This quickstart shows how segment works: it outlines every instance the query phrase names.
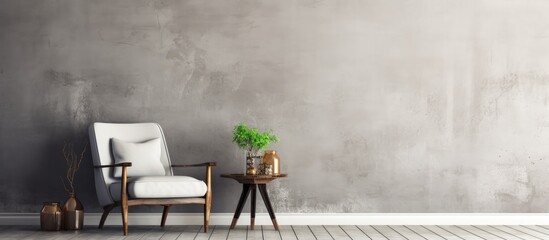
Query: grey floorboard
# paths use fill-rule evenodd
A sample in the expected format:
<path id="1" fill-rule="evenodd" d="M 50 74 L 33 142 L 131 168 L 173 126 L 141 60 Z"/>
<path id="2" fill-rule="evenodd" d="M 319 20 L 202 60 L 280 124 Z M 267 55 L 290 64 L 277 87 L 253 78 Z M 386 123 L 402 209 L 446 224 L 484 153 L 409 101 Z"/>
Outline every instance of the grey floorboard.
<path id="1" fill-rule="evenodd" d="M 212 240 L 226 240 L 229 233 L 229 226 L 225 225 L 221 226 L 216 226 L 209 239 Z"/>
<path id="2" fill-rule="evenodd" d="M 44 231 L 44 232 L 39 229 L 35 227 L 37 229 L 29 229 L 25 231 L 25 236 L 23 237 L 18 238 L 18 239 L 23 240 L 31 240 L 41 238 L 46 235 L 50 235 L 54 233 L 61 233 L 61 231 Z"/>
<path id="3" fill-rule="evenodd" d="M 197 225 L 187 225 L 178 237 L 177 239 L 180 240 L 191 239 L 195 239 L 199 233 L 200 232 L 202 231 L 203 233 L 203 226 Z M 213 227 L 212 225 L 209 229 L 209 233 L 204 233 L 207 234 L 211 234 L 212 230 L 213 232 Z"/>
<path id="4" fill-rule="evenodd" d="M 81 231 L 41 231 L 39 227 L 35 226 L 0 226 L 0 239 L 48 239 L 63 240 L 75 238 Z"/>
<path id="5" fill-rule="evenodd" d="M 388 238 L 376 230 L 373 226 L 359 225 L 358 228 L 366 234 L 364 235 L 370 236 L 368 237 L 374 240 L 384 240 L 388 239 Z"/>
<path id="6" fill-rule="evenodd" d="M 248 226 L 248 233 L 247 231 L 248 236 L 247 240 L 262 240 L 263 238 L 263 233 L 261 227 L 256 225 L 254 228 L 254 230 L 251 230 Z"/>
<path id="7" fill-rule="evenodd" d="M 309 227 L 317 240 L 333 240 L 333 238 L 332 237 L 324 227 L 325 226 L 319 225 L 313 225 Z"/>
<path id="8" fill-rule="evenodd" d="M 514 236 L 508 233 L 502 231 L 491 226 L 484 225 L 481 225 L 477 226 L 473 226 L 475 227 L 482 230 L 490 233 L 504 239 L 509 240 L 521 240 L 521 238 Z"/>
<path id="9" fill-rule="evenodd" d="M 141 239 L 142 240 L 157 240 L 161 238 L 166 232 L 163 228 L 157 226 L 152 228 L 146 233 L 144 235 Z"/>
<path id="10" fill-rule="evenodd" d="M 456 227 L 458 227 L 474 235 L 484 239 L 490 239 L 499 240 L 503 239 L 503 238 L 495 234 L 488 232 L 482 230 L 478 228 L 476 228 L 470 225 L 460 225 Z"/>
<path id="11" fill-rule="evenodd" d="M 18 235 L 18 239 L 25 240 L 36 239 L 42 236 L 42 233 L 46 234 L 50 234 L 53 232 L 48 231 L 41 232 L 43 231 L 41 231 L 35 227 L 31 229 L 27 228 L 24 228 L 23 231 L 17 231 L 23 234 L 21 236 L 20 238 Z"/>
<path id="12" fill-rule="evenodd" d="M 502 226 L 496 225 L 498 226 L 492 226 L 492 227 L 504 232 L 505 232 L 513 236 L 517 237 L 521 239 L 528 240 L 539 240 L 540 238 L 535 237 L 516 230 L 507 226 Z"/>
<path id="13" fill-rule="evenodd" d="M 357 226 L 353 225 L 342 225 L 341 228 L 351 239 L 356 240 L 371 240 L 371 238 L 370 238 L 360 230 Z"/>
<path id="14" fill-rule="evenodd" d="M 128 235 L 123 239 L 126 240 L 136 240 L 141 239 L 158 226 L 130 226 L 128 230 Z M 104 229 L 107 235 L 110 229 L 110 236 L 116 237 L 119 236 L 123 236 L 123 230 L 121 226 L 109 226 L 108 228 Z"/>
<path id="15" fill-rule="evenodd" d="M 460 237 L 461 238 L 467 240 L 483 240 L 483 238 L 481 238 L 462 229 L 456 226 L 450 225 L 441 225 L 439 227 Z"/>
<path id="16" fill-rule="evenodd" d="M 311 231 L 308 226 L 304 225 L 297 225 L 292 227 L 296 235 L 299 240 L 309 240 L 316 239 L 312 232 Z"/>
<path id="17" fill-rule="evenodd" d="M 530 225 L 525 225 L 522 227 L 524 227 L 537 231 L 541 233 L 544 233 L 548 238 L 549 236 L 549 229 L 541 227 L 542 226 Z"/>
<path id="18" fill-rule="evenodd" d="M 195 236 L 194 240 L 206 240 L 210 239 L 210 236 L 214 233 L 217 228 L 222 226 L 213 226 L 209 227 L 209 231 L 206 233 L 204 233 L 202 225 L 197 232 L 197 233 Z M 179 235 L 181 236 L 177 239 L 191 239 L 189 238 L 184 238 L 184 236 Z"/>
<path id="19" fill-rule="evenodd" d="M 264 240 L 281 240 L 281 236 L 279 231 L 276 231 L 272 225 L 264 225 L 260 227 L 262 227 L 263 235 Z"/>
<path id="20" fill-rule="evenodd" d="M 549 225 L 535 225 L 538 227 L 543 228 L 549 230 Z"/>
<path id="21" fill-rule="evenodd" d="M 128 232 L 128 236 L 123 240 L 135 240 L 142 239 L 148 232 L 152 230 L 153 226 L 130 226 Z M 111 232 L 116 235 L 123 235 L 123 231 L 121 226 L 114 227 L 110 226 L 109 227 L 108 229 L 115 229 Z"/>
<path id="22" fill-rule="evenodd" d="M 460 237 L 451 232 L 448 231 L 438 226 L 430 225 L 429 226 L 425 225 L 426 226 L 421 226 L 444 238 L 448 240 L 462 240 L 464 239 Z"/>
<path id="23" fill-rule="evenodd" d="M 246 239 L 247 237 L 247 226 L 239 225 L 238 225 L 234 227 L 236 228 L 230 230 L 227 239 L 232 240 L 237 240 Z"/>
<path id="24" fill-rule="evenodd" d="M 351 239 L 347 234 L 340 226 L 336 225 L 325 225 L 324 227 L 333 238 L 337 240 L 341 239 L 342 240 L 351 240 Z"/>
<path id="25" fill-rule="evenodd" d="M 181 225 L 175 225 L 171 226 L 165 226 L 163 229 L 165 232 L 160 239 L 161 240 L 176 240 L 186 227 L 187 226 Z"/>
<path id="26" fill-rule="evenodd" d="M 531 236 L 536 237 L 540 239 L 547 239 L 549 236 L 546 235 L 538 231 L 533 230 L 522 226 L 508 226 L 506 227 L 512 228 L 518 231 L 522 232 Z"/>
<path id="27" fill-rule="evenodd" d="M 136 227 L 131 228 L 128 236 L 124 236 L 123 232 L 122 227 L 107 226 L 102 229 L 92 228 L 85 228 L 82 230 L 80 230 L 80 234 L 73 239 L 77 239 L 100 240 L 112 240 L 127 239 L 131 239 L 130 236 L 134 236 L 139 235 L 140 228 Z"/>
<path id="28" fill-rule="evenodd" d="M 63 240 L 73 239 L 77 239 L 77 238 L 80 232 L 78 231 L 61 231 L 59 232 L 49 232 L 41 233 L 38 235 L 40 239 Z"/>
<path id="29" fill-rule="evenodd" d="M 405 239 L 403 240 L 407 239 L 405 238 L 399 233 L 393 230 L 390 226 L 384 225 L 377 225 L 375 226 L 371 226 L 375 229 L 382 234 L 382 235 L 391 240 L 400 240 Z"/>
<path id="30" fill-rule="evenodd" d="M 273 225 L 256 226 L 256 230 L 251 230 L 243 224 L 230 231 L 228 226 L 211 226 L 209 233 L 203 233 L 202 226 L 169 226 L 162 228 L 158 226 L 130 226 L 129 235 L 124 237 L 121 226 L 107 226 L 101 230 L 94 227 L 90 227 L 79 231 L 56 231 L 46 232 L 42 231 L 36 226 L 0 226 L 0 239 L 37 239 L 54 240 L 87 239 L 108 240 L 123 239 L 128 240 L 133 239 L 164 240 L 187 239 L 208 240 L 231 239 L 268 240 L 306 240 L 310 239 L 363 240 L 396 240 L 400 239 L 413 240 L 502 240 L 549 240 L 549 226 L 524 225 L 498 226 L 473 225 L 447 226 L 417 226 L 413 225 L 405 226 L 400 225 L 382 226 L 357 226 L 349 225 L 339 226 L 335 225 L 293 226 L 280 226 L 280 231 L 275 231 Z"/>
<path id="31" fill-rule="evenodd" d="M 418 225 L 407 225 L 409 226 L 404 226 L 406 227 L 417 234 L 421 236 L 425 239 L 432 240 L 444 240 L 446 239 L 442 237 L 431 231 L 427 229 L 422 226 Z"/>
<path id="32" fill-rule="evenodd" d="M 405 237 L 406 239 L 411 240 L 426 240 L 426 238 L 416 233 L 408 228 L 404 226 L 391 226 L 391 228 L 395 231 L 396 231 L 401 235 Z"/>
<path id="33" fill-rule="evenodd" d="M 297 238 L 293 229 L 292 226 L 286 225 L 281 225 L 283 226 L 279 226 L 280 234 L 282 238 L 282 239 L 287 240 L 297 240 Z"/>
<path id="34" fill-rule="evenodd" d="M 8 226 L 7 228 L 3 230 L 0 234 L 0 239 L 22 239 L 38 232 L 39 227 L 33 226 Z"/>

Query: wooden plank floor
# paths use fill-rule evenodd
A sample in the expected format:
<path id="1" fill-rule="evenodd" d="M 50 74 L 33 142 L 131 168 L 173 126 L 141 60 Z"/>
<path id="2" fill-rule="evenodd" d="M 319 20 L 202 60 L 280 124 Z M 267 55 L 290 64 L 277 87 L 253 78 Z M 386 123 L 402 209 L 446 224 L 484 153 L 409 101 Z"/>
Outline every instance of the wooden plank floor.
<path id="1" fill-rule="evenodd" d="M 370 240 L 391 240 L 395 239 L 414 240 L 504 240 L 544 240 L 549 239 L 549 226 L 529 225 L 497 226 L 470 226 L 439 226 L 431 225 L 427 226 L 413 225 L 406 226 L 400 225 L 379 225 L 367 226 L 343 225 L 339 226 L 335 225 L 311 225 L 281 226 L 280 231 L 275 231 L 271 225 L 258 226 L 253 230 L 246 226 L 237 226 L 234 230 L 230 230 L 227 225 L 211 226 L 209 233 L 202 233 L 202 226 L 169 226 L 162 228 L 155 226 L 130 226 L 128 236 L 123 236 L 121 226 L 108 226 L 101 230 L 92 227 L 88 227 L 80 231 L 41 232 L 37 226 L 0 226 L 0 239 L 53 239 L 57 240 L 80 239 L 96 239 L 100 240 L 131 239 L 169 240 L 186 239 L 204 240 L 225 239 L 298 240 L 337 239 Z"/>

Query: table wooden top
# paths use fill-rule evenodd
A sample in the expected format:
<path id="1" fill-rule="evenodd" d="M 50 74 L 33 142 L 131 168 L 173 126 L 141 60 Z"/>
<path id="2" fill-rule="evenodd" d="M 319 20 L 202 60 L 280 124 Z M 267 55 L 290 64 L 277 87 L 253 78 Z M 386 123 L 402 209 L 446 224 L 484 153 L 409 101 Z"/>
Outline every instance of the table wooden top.
<path id="1" fill-rule="evenodd" d="M 276 179 L 282 178 L 286 178 L 288 174 L 272 175 L 254 175 L 234 174 L 221 174 L 220 176 L 224 178 L 230 178 L 235 180 L 243 184 L 266 184 Z"/>

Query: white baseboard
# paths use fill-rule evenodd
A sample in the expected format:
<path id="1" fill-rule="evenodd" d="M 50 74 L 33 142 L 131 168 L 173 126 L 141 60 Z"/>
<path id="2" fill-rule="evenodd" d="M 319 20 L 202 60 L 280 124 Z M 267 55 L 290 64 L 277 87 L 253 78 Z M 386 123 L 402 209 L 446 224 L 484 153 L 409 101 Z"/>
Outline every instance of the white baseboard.
<path id="1" fill-rule="evenodd" d="M 490 213 L 488 214 L 480 213 L 362 213 L 278 213 L 277 218 L 279 225 L 549 225 L 549 213 Z M 0 213 L 0 225 L 40 225 L 40 216 L 36 213 Z M 171 213 L 168 217 L 166 225 L 202 225 L 203 219 L 203 214 L 175 213 Z M 159 225 L 161 217 L 161 213 L 129 213 L 129 225 Z M 233 213 L 212 213 L 210 224 L 215 225 L 230 225 L 233 215 Z M 101 216 L 101 213 L 85 213 L 84 225 L 97 226 Z M 111 213 L 106 221 L 105 225 L 121 225 L 121 213 Z M 271 225 L 270 217 L 265 213 L 258 213 L 256 216 L 256 225 Z M 242 213 L 238 223 L 240 225 L 245 225 L 249 224 L 250 218 L 248 213 Z"/>

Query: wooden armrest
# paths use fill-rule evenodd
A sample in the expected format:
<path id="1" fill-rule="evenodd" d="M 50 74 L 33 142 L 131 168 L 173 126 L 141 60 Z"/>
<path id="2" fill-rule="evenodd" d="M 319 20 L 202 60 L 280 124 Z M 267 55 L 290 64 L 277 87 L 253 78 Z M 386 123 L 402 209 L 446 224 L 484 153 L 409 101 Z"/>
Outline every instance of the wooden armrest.
<path id="1" fill-rule="evenodd" d="M 183 164 L 185 165 L 177 164 L 172 164 L 171 167 L 193 167 L 210 166 L 215 166 L 218 164 L 215 162 L 204 162 L 206 163 L 192 164 Z"/>
<path id="2" fill-rule="evenodd" d="M 94 166 L 94 168 L 98 168 L 115 167 L 131 167 L 132 165 L 132 163 L 130 162 L 126 162 L 124 163 L 120 163 L 116 164 L 106 165 Z"/>

